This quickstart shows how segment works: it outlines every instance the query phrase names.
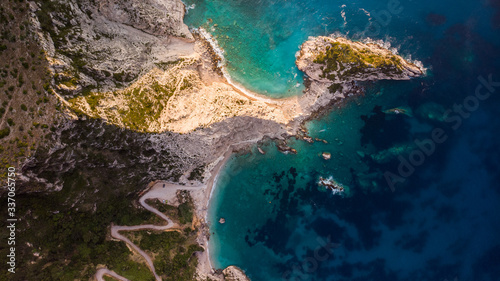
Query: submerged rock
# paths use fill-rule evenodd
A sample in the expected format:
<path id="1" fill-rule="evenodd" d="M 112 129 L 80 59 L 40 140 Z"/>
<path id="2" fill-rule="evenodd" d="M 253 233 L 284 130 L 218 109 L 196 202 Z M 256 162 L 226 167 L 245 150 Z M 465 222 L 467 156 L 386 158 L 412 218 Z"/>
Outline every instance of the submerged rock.
<path id="1" fill-rule="evenodd" d="M 307 136 L 303 137 L 303 139 L 304 140 L 309 143 L 314 143 L 314 140 L 310 137 Z"/>
<path id="2" fill-rule="evenodd" d="M 400 155 L 405 155 L 409 153 L 413 150 L 415 149 L 415 147 L 413 143 L 404 143 L 406 144 L 402 144 L 396 145 L 385 150 L 382 150 L 374 154 L 370 155 L 373 161 L 374 161 L 379 164 L 384 164 L 389 162 L 395 159 Z"/>
<path id="3" fill-rule="evenodd" d="M 288 146 L 284 144 L 280 144 L 282 145 L 278 145 L 278 149 L 279 151 L 284 153 L 286 154 L 290 152 L 294 154 L 297 154 L 297 150 Z"/>
<path id="4" fill-rule="evenodd" d="M 410 117 L 413 117 L 413 114 L 411 109 L 410 108 L 400 107 L 396 107 L 398 108 L 394 108 L 383 111 L 384 113 L 389 114 L 402 114 L 406 115 Z"/>
<path id="5" fill-rule="evenodd" d="M 440 122 L 444 122 L 445 112 L 445 108 L 441 105 L 433 102 L 429 102 L 421 105 L 416 109 L 416 114 L 421 117 L 425 119 L 438 121 Z"/>
<path id="6" fill-rule="evenodd" d="M 357 155 L 358 155 L 362 158 L 364 158 L 365 157 L 365 153 L 362 151 L 356 151 Z"/>

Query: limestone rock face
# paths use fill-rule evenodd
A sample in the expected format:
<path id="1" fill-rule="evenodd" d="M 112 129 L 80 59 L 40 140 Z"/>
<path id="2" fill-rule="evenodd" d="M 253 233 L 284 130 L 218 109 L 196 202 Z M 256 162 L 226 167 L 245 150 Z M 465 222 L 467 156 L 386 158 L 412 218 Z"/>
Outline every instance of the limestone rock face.
<path id="1" fill-rule="evenodd" d="M 194 52 L 193 36 L 183 22 L 184 12 L 184 4 L 179 0 L 127 0 L 123 1 L 113 0 L 43 0 L 38 0 L 30 5 L 33 30 L 46 53 L 54 79 L 53 83 L 58 93 L 71 96 L 96 89 L 105 90 L 120 88 L 127 85 L 156 66 L 171 62 Z"/>
<path id="2" fill-rule="evenodd" d="M 181 1 L 163 0 L 147 0 L 143 1 L 133 0 L 97 0 L 96 5 L 100 14 L 101 14 L 107 19 L 111 21 L 131 26 L 137 29 L 156 36 L 167 36 L 169 35 L 194 39 L 183 21 L 185 10 L 183 3 Z"/>
<path id="3" fill-rule="evenodd" d="M 377 44 L 369 43 L 354 42 L 341 37 L 336 38 L 320 36 L 321 37 L 311 37 L 302 45 L 297 57 L 296 63 L 299 69 L 306 73 L 309 78 L 317 82 L 330 83 L 344 83 L 354 81 L 381 80 L 385 79 L 392 80 L 405 80 L 423 75 L 422 69 L 418 66 L 404 59 L 400 56 Z"/>

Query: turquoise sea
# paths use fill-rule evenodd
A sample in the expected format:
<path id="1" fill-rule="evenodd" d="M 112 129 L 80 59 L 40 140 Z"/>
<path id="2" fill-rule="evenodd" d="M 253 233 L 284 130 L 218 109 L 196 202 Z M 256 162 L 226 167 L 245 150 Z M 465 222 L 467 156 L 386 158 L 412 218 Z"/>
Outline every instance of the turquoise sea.
<path id="1" fill-rule="evenodd" d="M 405 57 L 420 61 L 428 69 L 425 77 L 408 81 L 382 81 L 358 84 L 364 89 L 364 95 L 347 99 L 324 116 L 307 124 L 310 135 L 328 141 L 310 144 L 301 140 L 290 140 L 289 144 L 298 151 L 297 155 L 280 153 L 272 141 L 260 146 L 267 154 L 261 155 L 255 146 L 251 152 L 234 155 L 219 176 L 207 218 L 211 223 L 210 252 L 215 269 L 237 264 L 254 281 L 271 280 L 500 280 L 500 123 L 499 114 L 500 71 L 500 4 L 498 0 L 481 1 L 369 1 L 271 0 L 249 1 L 209 1 L 185 0 L 189 9 L 184 21 L 191 27 L 203 27 L 213 35 L 224 52 L 228 72 L 236 82 L 254 91 L 273 97 L 300 95 L 303 90 L 303 76 L 294 64 L 297 47 L 310 36 L 337 34 L 356 40 L 380 40 L 396 49 Z M 346 187 L 345 195 L 334 195 L 317 184 L 319 177 L 331 177 Z M 322 152 L 330 152 L 333 158 L 324 161 Z M 225 224 L 217 223 L 220 217 L 227 219 Z M 398 107 L 400 114 L 388 111 Z"/>

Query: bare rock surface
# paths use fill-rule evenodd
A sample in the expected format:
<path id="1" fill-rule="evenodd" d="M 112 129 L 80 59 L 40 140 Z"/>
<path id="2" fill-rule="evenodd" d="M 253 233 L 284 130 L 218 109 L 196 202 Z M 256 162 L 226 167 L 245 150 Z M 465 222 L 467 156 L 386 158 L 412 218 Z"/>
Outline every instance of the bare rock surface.
<path id="1" fill-rule="evenodd" d="M 167 63 L 194 52 L 193 36 L 183 22 L 184 12 L 184 4 L 179 0 L 155 0 L 139 1 L 135 0 L 119 1 L 114 0 L 76 1 L 47 0 L 31 2 L 31 21 L 40 43 L 46 52 L 54 78 L 53 82 L 59 92 L 68 95 L 73 95 L 94 89 L 114 89 L 128 84 L 157 65 Z"/>
<path id="2" fill-rule="evenodd" d="M 173 36 L 194 39 L 183 21 L 185 9 L 182 1 L 160 0 L 148 0 L 140 1 L 128 0 L 124 1 L 110 0 L 99 0 L 97 3 L 98 12 L 103 16 L 110 21 L 115 22 L 134 27 L 134 28 L 156 36 Z"/>
<path id="3" fill-rule="evenodd" d="M 298 54 L 296 62 L 299 69 L 306 73 L 309 78 L 317 82 L 330 83 L 344 83 L 353 81 L 384 80 L 406 80 L 423 75 L 423 69 L 415 64 L 406 60 L 397 54 L 395 49 L 391 50 L 385 47 L 375 43 L 365 43 L 352 41 L 342 37 L 330 37 L 321 36 L 317 37 L 310 37 L 307 41 L 303 43 Z"/>
<path id="4" fill-rule="evenodd" d="M 235 266 L 229 266 L 223 270 L 223 275 L 224 273 L 225 279 L 223 280 L 230 281 L 250 281 L 250 280 L 241 269 Z"/>

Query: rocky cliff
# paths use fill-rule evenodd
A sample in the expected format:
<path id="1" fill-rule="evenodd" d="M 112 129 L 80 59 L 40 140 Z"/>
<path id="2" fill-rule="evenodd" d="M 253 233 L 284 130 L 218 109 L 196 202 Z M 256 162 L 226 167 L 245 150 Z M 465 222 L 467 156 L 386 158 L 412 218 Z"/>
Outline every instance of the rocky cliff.
<path id="1" fill-rule="evenodd" d="M 130 0 L 125 1 L 107 0 L 91 0 L 74 1 L 47 0 L 32 2 L 30 6 L 32 25 L 49 60 L 51 72 L 54 76 L 53 84 L 60 94 L 73 95 L 96 89 L 109 89 L 118 88 L 128 84 L 156 65 L 170 62 L 182 55 L 187 55 L 193 52 L 193 38 L 187 27 L 183 22 L 184 6 L 180 0 L 148 0 L 144 1 Z"/>

